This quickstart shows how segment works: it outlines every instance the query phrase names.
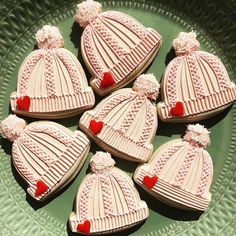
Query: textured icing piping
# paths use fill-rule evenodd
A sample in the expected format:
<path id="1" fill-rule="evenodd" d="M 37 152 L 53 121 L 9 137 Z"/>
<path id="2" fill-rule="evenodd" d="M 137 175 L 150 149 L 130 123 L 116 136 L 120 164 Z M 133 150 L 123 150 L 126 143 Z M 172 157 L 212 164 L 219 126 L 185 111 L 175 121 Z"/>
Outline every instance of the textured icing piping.
<path id="1" fill-rule="evenodd" d="M 77 4 L 76 14 L 74 17 L 75 21 L 79 23 L 81 27 L 86 27 L 87 24 L 99 15 L 102 11 L 102 5 L 98 2 L 91 0 L 86 0 L 79 4 Z"/>
<path id="2" fill-rule="evenodd" d="M 91 170 L 96 173 L 97 172 L 101 172 L 106 170 L 115 165 L 115 161 L 111 158 L 111 154 L 106 152 L 104 152 L 98 151 L 100 152 L 95 152 L 97 153 L 93 156 L 92 157 L 90 161 Z"/>
<path id="3" fill-rule="evenodd" d="M 9 115 L 8 117 L 3 120 L 0 124 L 0 131 L 3 138 L 6 138 L 13 142 L 15 140 L 19 137 L 21 133 L 27 124 L 26 124 L 25 120 L 24 120 L 20 118 L 15 115 Z"/>
<path id="4" fill-rule="evenodd" d="M 203 126 L 199 124 L 195 124 L 197 125 L 188 125 L 186 132 L 186 133 L 183 138 L 185 141 L 190 142 L 196 145 L 199 145 L 205 148 L 206 146 L 210 144 L 210 139 L 209 134 L 210 132 Z"/>
<path id="5" fill-rule="evenodd" d="M 173 41 L 172 45 L 175 50 L 176 55 L 182 55 L 190 53 L 199 49 L 200 45 L 200 44 L 196 38 L 197 36 L 195 32 L 188 32 L 190 33 L 184 32 L 180 32 L 177 38 L 173 40 Z"/>
<path id="6" fill-rule="evenodd" d="M 54 48 L 58 48 L 63 47 L 64 43 L 63 38 L 59 30 L 56 26 L 46 25 L 44 27 L 38 31 L 37 31 L 36 35 L 36 39 L 38 44 L 38 48 L 49 49 Z"/>
<path id="7" fill-rule="evenodd" d="M 146 96 L 151 99 L 156 100 L 159 94 L 160 85 L 156 79 L 156 77 L 152 74 L 142 74 L 136 79 L 133 86 L 133 90 L 137 91 L 138 92 L 142 93 Z"/>

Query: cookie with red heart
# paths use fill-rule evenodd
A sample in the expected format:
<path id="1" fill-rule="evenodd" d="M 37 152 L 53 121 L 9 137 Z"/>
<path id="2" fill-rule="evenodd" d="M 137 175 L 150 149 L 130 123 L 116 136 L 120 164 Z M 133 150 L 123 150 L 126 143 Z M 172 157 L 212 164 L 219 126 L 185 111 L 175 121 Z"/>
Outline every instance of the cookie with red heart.
<path id="1" fill-rule="evenodd" d="M 87 79 L 82 67 L 75 55 L 63 47 L 64 43 L 63 38 L 58 28 L 54 26 L 46 25 L 36 33 L 36 37 L 38 48 L 29 54 L 19 69 L 18 76 L 17 90 L 10 95 L 11 108 L 14 113 L 31 117 L 47 119 L 54 119 L 70 117 L 92 107 L 95 103 L 95 98 L 92 89 L 88 86 Z M 104 78 L 104 86 L 109 86 L 112 81 L 105 73 Z"/>
<path id="2" fill-rule="evenodd" d="M 134 18 L 124 13 L 117 11 L 108 11 L 102 12 L 102 6 L 99 2 L 93 1 L 84 1 L 81 3 L 77 4 L 75 19 L 84 30 L 81 39 L 81 50 L 85 63 L 92 75 L 92 78 L 90 82 L 91 86 L 98 94 L 103 96 L 123 87 L 132 81 L 146 69 L 152 62 L 160 48 L 162 41 L 161 36 L 157 31 L 152 28 L 146 28 Z"/>
<path id="3" fill-rule="evenodd" d="M 182 139 L 173 140 L 166 143 L 157 149 L 151 158 L 147 163 L 139 165 L 134 174 L 133 178 L 135 182 L 151 195 L 163 202 L 172 206 L 186 210 L 194 210 L 205 211 L 210 204 L 211 198 L 210 188 L 213 176 L 213 167 L 211 158 L 209 154 L 205 149 L 210 142 L 209 131 L 201 125 L 198 124 L 194 125 L 188 125 L 186 133 Z"/>
<path id="4" fill-rule="evenodd" d="M 109 96 L 102 100 L 93 110 L 87 111 L 83 114 L 80 120 L 80 128 L 93 139 L 99 146 L 117 156 L 124 159 L 137 162 L 146 162 L 151 157 L 153 150 L 152 140 L 156 133 L 158 121 L 157 118 L 156 108 L 153 102 L 157 97 L 159 92 L 159 84 L 153 74 L 143 74 L 138 77 L 134 83 L 133 88 L 126 88 L 115 91 Z"/>
<path id="5" fill-rule="evenodd" d="M 27 125 L 25 121 L 15 115 L 10 115 L 0 123 L 0 132 L 3 137 L 8 139 L 13 142 L 12 149 L 12 160 L 16 169 L 26 182 L 28 186 L 27 190 L 30 195 L 37 200 L 42 201 L 48 198 L 60 190 L 72 180 L 76 175 L 78 173 L 86 159 L 90 146 L 90 142 L 86 136 L 80 131 L 72 131 L 57 123 L 49 121 L 39 121 L 33 122 Z"/>
<path id="6" fill-rule="evenodd" d="M 175 51 L 176 56 L 167 66 L 162 81 L 162 101 L 158 103 L 157 108 L 158 114 L 160 119 L 165 122 L 194 122 L 209 118 L 224 110 L 236 101 L 236 86 L 230 79 L 225 67 L 218 57 L 210 53 L 199 50 L 200 44 L 197 39 L 197 34 L 193 32 L 186 33 L 182 31 L 175 40 L 174 38 L 172 45 Z"/>
<path id="7" fill-rule="evenodd" d="M 110 233 L 114 234 L 119 231 L 125 230 L 143 222 L 149 215 L 149 210 L 146 203 L 140 199 L 140 197 L 131 178 L 124 172 L 118 168 L 115 167 L 115 162 L 111 157 L 110 153 L 106 152 L 96 152 L 95 156 L 92 156 L 90 161 L 91 173 L 87 174 L 79 186 L 77 193 L 75 204 L 75 210 L 70 215 L 69 220 L 69 224 L 72 232 L 76 232 L 80 234 L 102 235 Z"/>

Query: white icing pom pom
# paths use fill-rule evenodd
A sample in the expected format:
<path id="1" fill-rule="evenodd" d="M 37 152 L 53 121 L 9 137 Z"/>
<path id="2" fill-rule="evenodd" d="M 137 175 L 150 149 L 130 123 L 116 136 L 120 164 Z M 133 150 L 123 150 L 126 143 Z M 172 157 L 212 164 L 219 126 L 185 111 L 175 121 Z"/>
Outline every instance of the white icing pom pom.
<path id="1" fill-rule="evenodd" d="M 101 151 L 97 152 L 96 153 L 94 156 L 93 155 L 90 161 L 90 165 L 93 172 L 95 172 L 105 170 L 109 168 L 109 167 L 113 167 L 115 165 L 115 161 L 111 158 L 111 154 L 106 152 L 107 153 Z"/>
<path id="2" fill-rule="evenodd" d="M 197 36 L 195 32 L 188 32 L 190 33 L 185 32 L 181 32 L 175 40 L 174 38 L 172 45 L 175 50 L 176 54 L 177 55 L 181 55 L 189 53 L 193 51 L 195 51 L 199 49 L 200 45 L 197 39 L 196 38 Z"/>
<path id="3" fill-rule="evenodd" d="M 74 18 L 76 22 L 78 22 L 79 23 L 81 27 L 86 27 L 86 26 L 89 22 L 90 21 L 97 17 L 102 11 L 102 5 L 98 2 L 91 0 L 86 0 L 79 4 L 77 4 L 76 14 Z"/>
<path id="4" fill-rule="evenodd" d="M 46 25 L 36 33 L 36 39 L 38 44 L 38 48 L 50 49 L 53 48 L 59 48 L 63 46 L 64 44 L 63 38 L 58 28 L 54 26 Z"/>
<path id="5" fill-rule="evenodd" d="M 0 125 L 1 134 L 3 138 L 6 138 L 13 142 L 13 141 L 17 139 L 24 128 L 25 128 L 26 124 L 25 120 L 24 120 L 20 118 L 15 115 L 10 115 L 2 121 Z"/>
<path id="6" fill-rule="evenodd" d="M 209 144 L 210 144 L 210 139 L 209 134 L 210 132 L 203 126 L 199 124 L 195 124 L 197 125 L 188 125 L 185 136 L 182 138 L 186 141 L 190 142 L 194 142 L 194 144 L 195 144 L 205 147 Z"/>
<path id="7" fill-rule="evenodd" d="M 158 97 L 159 93 L 160 85 L 156 79 L 156 77 L 152 74 L 142 74 L 136 79 L 133 86 L 133 90 L 140 92 L 144 94 L 149 98 L 154 100 Z"/>

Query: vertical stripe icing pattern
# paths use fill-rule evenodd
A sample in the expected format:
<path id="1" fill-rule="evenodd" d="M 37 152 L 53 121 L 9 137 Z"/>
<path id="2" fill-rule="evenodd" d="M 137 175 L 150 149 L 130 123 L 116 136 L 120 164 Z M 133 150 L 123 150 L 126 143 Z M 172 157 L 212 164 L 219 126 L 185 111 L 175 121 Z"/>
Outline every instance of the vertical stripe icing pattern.
<path id="1" fill-rule="evenodd" d="M 110 175 L 109 171 L 108 173 L 103 172 L 99 177 L 101 181 L 101 185 L 103 198 L 104 208 L 105 214 L 106 216 L 110 215 L 114 215 L 114 210 L 112 204 L 111 194 L 111 190 Z"/>
<path id="2" fill-rule="evenodd" d="M 47 125 L 47 124 L 40 125 L 40 123 L 37 125 L 32 126 L 34 127 L 30 127 L 29 131 L 38 132 L 42 132 L 47 134 L 55 138 L 59 141 L 65 145 L 69 145 L 72 141 L 72 136 L 68 135 L 70 134 L 62 133 L 62 131 L 55 127 L 51 125 Z"/>
<path id="3" fill-rule="evenodd" d="M 55 96 L 56 91 L 54 74 L 53 73 L 53 53 L 54 49 L 46 49 L 45 52 L 44 56 L 45 60 L 45 74 L 46 84 L 48 92 L 49 97 L 51 97 Z"/>
<path id="4" fill-rule="evenodd" d="M 228 88 L 230 84 L 224 79 L 228 77 L 223 69 L 224 66 L 223 65 L 217 57 L 213 55 L 206 52 L 199 52 L 200 57 L 201 57 L 213 68 L 214 72 L 215 73 L 220 85 L 220 88 L 223 89 Z"/>
<path id="5" fill-rule="evenodd" d="M 194 148 L 193 146 L 193 149 L 189 149 L 187 156 L 186 156 L 184 161 L 180 168 L 176 177 L 175 176 L 175 181 L 173 185 L 179 187 L 180 187 L 185 179 L 186 176 L 198 152 L 198 148 Z"/>
<path id="6" fill-rule="evenodd" d="M 149 141 L 149 136 L 150 138 L 153 134 L 154 135 L 152 131 L 154 127 L 153 126 L 155 122 L 155 118 L 153 117 L 156 117 L 156 110 L 154 106 L 152 105 L 150 101 L 146 99 L 147 110 L 146 113 L 146 122 L 142 133 L 137 143 L 140 144 L 145 144 L 145 142 Z"/>
<path id="7" fill-rule="evenodd" d="M 148 31 L 140 24 L 135 21 L 130 17 L 129 17 L 124 14 L 119 13 L 114 11 L 110 11 L 103 13 L 103 17 L 106 17 L 112 20 L 114 20 L 124 25 L 130 30 L 136 34 L 140 39 L 142 39 L 147 35 Z"/>
<path id="8" fill-rule="evenodd" d="M 103 74 L 104 70 L 105 70 L 103 66 L 97 58 L 95 53 L 96 51 L 96 47 L 94 43 L 93 38 L 92 32 L 93 30 L 91 26 L 89 25 L 85 28 L 84 33 L 84 37 L 83 42 L 84 40 L 85 49 L 88 59 L 91 64 L 93 68 L 93 69 L 98 77 L 101 77 Z"/>
<path id="9" fill-rule="evenodd" d="M 64 64 L 68 71 L 73 84 L 73 87 L 75 91 L 75 93 L 81 92 L 81 85 L 79 76 L 82 76 L 79 74 L 74 61 L 64 52 L 60 50 L 57 50 L 56 53 L 57 55 L 61 60 Z"/>
<path id="10" fill-rule="evenodd" d="M 177 81 L 176 82 L 177 75 L 177 71 L 180 64 L 181 62 L 182 64 L 182 59 L 181 57 L 177 57 L 176 59 L 175 57 L 173 64 L 171 68 L 171 70 L 169 70 L 167 75 L 164 76 L 169 79 L 164 83 L 167 85 L 167 89 L 165 97 L 168 97 L 168 101 L 167 102 L 171 105 L 176 103 L 177 101 L 176 85 Z"/>
<path id="11" fill-rule="evenodd" d="M 196 60 L 196 56 L 193 52 L 192 54 L 188 55 L 187 58 L 189 69 L 190 72 L 191 70 L 191 78 L 194 86 L 195 94 L 196 92 L 196 97 L 202 97 L 204 94 L 204 92 L 200 76 L 199 75 L 200 69 Z"/>
<path id="12" fill-rule="evenodd" d="M 137 209 L 137 203 L 133 193 L 130 186 L 128 185 L 127 181 L 124 181 L 124 177 L 119 173 L 116 171 L 117 172 L 113 172 L 112 175 L 118 182 L 122 190 L 125 197 L 126 202 L 128 206 L 130 212 L 131 212 Z"/>
<path id="13" fill-rule="evenodd" d="M 211 173 L 212 169 L 211 163 L 210 159 L 206 156 L 204 154 L 203 159 L 204 157 L 203 166 L 203 171 L 201 179 L 198 187 L 197 196 L 204 197 L 205 192 L 209 189 L 206 189 L 207 185 L 209 181 L 209 177 Z"/>
<path id="14" fill-rule="evenodd" d="M 89 194 L 91 190 L 93 184 L 96 179 L 96 177 L 93 173 L 92 175 L 88 176 L 88 178 L 87 178 L 84 186 L 81 192 L 81 195 L 77 197 L 80 197 L 79 208 L 79 217 L 80 215 L 79 221 L 82 222 L 87 219 L 88 215 L 88 206 Z"/>
<path id="15" fill-rule="evenodd" d="M 121 94 L 117 96 L 113 99 L 110 99 L 107 103 L 106 101 L 106 105 L 102 107 L 102 109 L 95 115 L 97 119 L 101 120 L 104 119 L 105 116 L 120 103 L 128 99 L 133 99 L 136 95 L 137 94 L 124 93 L 126 94 Z"/>
<path id="16" fill-rule="evenodd" d="M 118 57 L 121 57 L 126 54 L 126 51 L 120 46 L 118 41 L 116 40 L 108 29 L 101 21 L 100 17 L 98 17 L 98 18 L 90 23 L 90 24 L 95 32 L 99 34 L 101 37 L 115 54 L 117 54 Z"/>
<path id="17" fill-rule="evenodd" d="M 20 86 L 19 90 L 20 96 L 25 95 L 26 95 L 27 91 L 27 87 L 29 79 L 33 69 L 38 61 L 42 58 L 43 54 L 41 53 L 34 53 L 26 62 L 25 68 L 20 79 Z"/>
<path id="18" fill-rule="evenodd" d="M 126 132 L 131 125 L 135 117 L 139 111 L 144 102 L 145 102 L 146 98 L 144 95 L 142 95 L 138 94 L 134 99 L 132 102 L 132 106 L 121 125 L 120 130 L 121 132 L 126 133 Z"/>
<path id="19" fill-rule="evenodd" d="M 12 150 L 13 161 L 15 166 L 22 176 L 24 176 L 31 185 L 35 185 L 39 177 L 39 176 L 34 173 L 31 172 L 29 168 L 28 169 L 24 162 L 23 164 L 22 158 L 19 154 L 19 150 L 17 146 L 17 143 L 13 143 Z"/>
<path id="20" fill-rule="evenodd" d="M 154 167 L 153 172 L 158 176 L 161 172 L 164 166 L 171 156 L 182 147 L 182 143 L 178 143 L 180 144 L 173 145 L 169 147 L 167 151 L 163 153 L 156 163 Z"/>
<path id="21" fill-rule="evenodd" d="M 28 149 L 34 154 L 43 162 L 48 166 L 51 164 L 54 159 L 47 153 L 40 148 L 34 140 L 25 132 L 23 132 L 21 136 L 17 139 L 17 142 L 19 142 Z M 38 161 L 36 160 L 35 160 L 36 162 Z"/>

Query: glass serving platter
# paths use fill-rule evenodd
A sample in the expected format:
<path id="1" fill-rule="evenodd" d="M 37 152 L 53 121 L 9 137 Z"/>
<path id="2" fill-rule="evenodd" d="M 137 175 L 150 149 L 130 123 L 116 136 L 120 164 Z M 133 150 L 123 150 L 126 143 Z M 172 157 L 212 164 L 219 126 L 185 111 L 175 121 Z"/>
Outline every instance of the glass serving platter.
<path id="1" fill-rule="evenodd" d="M 170 235 L 236 235 L 236 141 L 236 109 L 234 105 L 213 118 L 200 122 L 211 131 L 211 144 L 207 149 L 212 158 L 214 166 L 214 177 L 211 189 L 212 201 L 208 210 L 204 213 L 184 211 L 170 207 L 154 199 L 138 187 L 141 198 L 146 201 L 150 209 L 150 216 L 146 222 L 126 231 L 111 235 L 140 235 L 144 236 L 159 235 L 165 236 Z M 103 5 L 103 11 L 110 10 L 117 10 L 133 16 L 147 27 L 151 27 L 157 30 L 163 37 L 163 43 L 156 58 L 146 71 L 154 74 L 160 82 L 165 67 L 174 56 L 171 46 L 172 41 L 180 31 L 196 31 L 201 45 L 201 49 L 212 53 L 220 57 L 228 70 L 231 80 L 235 82 L 236 74 L 236 42 L 235 38 L 236 26 L 235 18 L 236 14 L 236 5 L 235 1 L 193 0 L 182 1 L 178 0 L 160 1 L 150 0 L 125 0 L 121 1 L 100 1 Z M 49 0 L 36 1 L 30 0 L 9 0 L 0 2 L 0 120 L 4 118 L 11 112 L 9 106 L 9 97 L 12 91 L 16 91 L 17 75 L 19 67 L 26 56 L 34 49 L 36 41 L 34 37 L 37 30 L 45 24 L 50 24 L 58 26 L 65 40 L 65 47 L 76 55 L 84 67 L 88 78 L 91 78 L 82 60 L 80 49 L 80 38 L 82 31 L 78 24 L 74 22 L 73 18 L 77 1 Z M 79 174 L 74 181 L 47 201 L 42 203 L 34 200 L 25 193 L 26 186 L 12 165 L 11 156 L 11 142 L 0 138 L 0 236 L 21 235 L 51 236 L 76 235 L 71 232 L 68 225 L 68 217 L 74 206 L 74 202 L 78 187 L 83 178 L 89 171 L 89 160 L 94 152 L 101 149 L 93 143 L 86 162 Z M 165 142 L 183 136 L 187 124 L 173 124 L 163 123 L 159 121 L 159 125 L 156 136 L 153 142 L 155 149 Z M 117 166 L 132 176 L 137 164 L 115 158 Z M 56 121 L 73 130 L 77 129 L 80 115 L 74 117 Z M 102 97 L 96 96 L 96 104 Z M 28 122 L 35 121 L 27 118 Z"/>

